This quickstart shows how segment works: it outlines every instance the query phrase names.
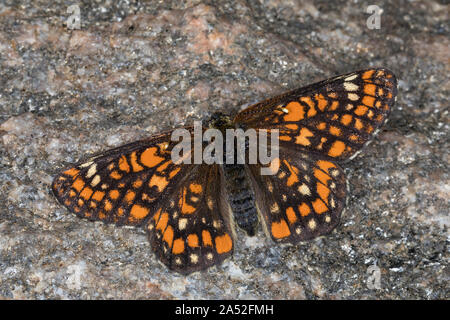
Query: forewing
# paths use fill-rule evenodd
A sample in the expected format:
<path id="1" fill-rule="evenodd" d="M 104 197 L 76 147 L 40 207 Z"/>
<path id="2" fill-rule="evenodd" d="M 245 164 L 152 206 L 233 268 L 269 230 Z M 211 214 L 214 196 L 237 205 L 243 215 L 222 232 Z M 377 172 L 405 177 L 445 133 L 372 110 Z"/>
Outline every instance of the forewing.
<path id="1" fill-rule="evenodd" d="M 273 175 L 261 175 L 261 165 L 249 165 L 250 176 L 255 193 L 257 207 L 262 216 L 266 229 L 274 241 L 295 243 L 302 240 L 311 239 L 330 232 L 338 223 L 345 203 L 346 189 L 346 182 L 344 173 L 338 165 L 325 158 L 316 156 L 303 151 L 281 148 L 278 157 L 269 168 L 273 169 Z"/>
<path id="2" fill-rule="evenodd" d="M 232 254 L 233 244 L 230 213 L 227 204 L 221 196 L 223 192 L 223 184 L 220 177 L 218 165 L 198 165 L 181 181 L 176 189 L 160 206 L 155 214 L 148 222 L 147 228 L 152 248 L 163 263 L 170 269 L 185 274 L 204 269 L 221 262 Z"/>
<path id="3" fill-rule="evenodd" d="M 80 217 L 95 221 L 99 220 L 108 223 L 115 223 L 119 225 L 139 225 L 155 213 L 158 203 L 162 202 L 167 194 L 174 191 L 182 177 L 192 171 L 193 165 L 171 162 L 171 150 L 175 144 L 170 139 L 170 132 L 168 132 L 110 150 L 79 163 L 57 175 L 52 184 L 52 190 L 59 202 L 66 206 L 69 210 Z"/>
<path id="4" fill-rule="evenodd" d="M 334 159 L 338 161 L 347 160 L 357 153 L 373 136 L 386 120 L 394 103 L 397 91 L 397 82 L 393 73 L 386 69 L 367 69 L 332 78 L 303 88 L 297 89 L 256 104 L 238 113 L 234 120 L 237 125 L 244 128 L 269 129 L 279 129 L 280 145 L 305 150 L 311 153 L 315 153 L 329 159 Z"/>

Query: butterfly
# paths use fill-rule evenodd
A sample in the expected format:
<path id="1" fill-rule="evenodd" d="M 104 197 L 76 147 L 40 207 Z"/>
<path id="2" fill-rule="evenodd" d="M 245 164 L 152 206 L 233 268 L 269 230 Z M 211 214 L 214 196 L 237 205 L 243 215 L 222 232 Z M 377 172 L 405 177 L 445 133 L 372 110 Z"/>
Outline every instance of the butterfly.
<path id="1" fill-rule="evenodd" d="M 171 131 L 163 133 L 113 149 L 81 161 L 57 175 L 52 184 L 52 190 L 58 201 L 79 217 L 119 225 L 142 226 L 146 229 L 152 249 L 160 260 L 170 269 L 183 274 L 206 269 L 221 262 L 232 255 L 236 236 L 236 225 L 253 237 L 260 223 L 268 236 L 276 242 L 296 243 L 329 233 L 337 226 L 345 204 L 346 192 L 346 179 L 340 164 L 354 157 L 374 136 L 387 119 L 397 94 L 397 80 L 392 72 L 383 68 L 373 68 L 342 75 L 285 93 L 255 104 L 237 113 L 233 118 L 220 114 L 212 117 L 210 126 L 223 129 L 224 124 L 230 127 L 270 131 L 277 129 L 279 133 L 279 152 L 273 174 L 262 175 L 260 169 L 268 166 L 261 164 L 191 164 L 172 160 L 171 155 L 175 145 L 171 138 Z M 191 135 L 194 128 L 185 127 Z"/>

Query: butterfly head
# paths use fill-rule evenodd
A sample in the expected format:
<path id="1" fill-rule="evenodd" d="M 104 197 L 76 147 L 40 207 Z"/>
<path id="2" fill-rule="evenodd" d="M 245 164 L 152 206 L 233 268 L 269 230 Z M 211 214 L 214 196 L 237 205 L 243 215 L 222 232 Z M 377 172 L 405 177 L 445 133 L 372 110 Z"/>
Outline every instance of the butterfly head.
<path id="1" fill-rule="evenodd" d="M 218 129 L 222 131 L 223 130 L 231 128 L 235 128 L 234 127 L 233 123 L 230 117 L 220 112 L 216 112 L 211 115 L 209 122 L 209 127 L 212 128 Z"/>

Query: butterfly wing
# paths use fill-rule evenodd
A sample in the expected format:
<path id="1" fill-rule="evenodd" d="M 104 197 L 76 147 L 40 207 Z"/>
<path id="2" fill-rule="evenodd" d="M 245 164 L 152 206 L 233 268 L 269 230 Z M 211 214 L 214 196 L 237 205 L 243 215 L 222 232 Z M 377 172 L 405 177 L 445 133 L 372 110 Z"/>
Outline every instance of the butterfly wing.
<path id="1" fill-rule="evenodd" d="M 146 225 L 152 247 L 159 259 L 171 269 L 181 273 L 188 273 L 206 268 L 219 263 L 232 254 L 233 244 L 228 203 L 220 195 L 225 194 L 217 165 L 192 165 L 172 161 L 171 153 L 175 144 L 171 141 L 169 132 L 113 149 L 75 165 L 56 176 L 52 184 L 52 189 L 57 199 L 77 216 L 91 220 L 120 225 Z M 182 156 L 191 156 L 191 150 Z M 190 130 L 192 135 L 192 128 L 185 128 Z"/>
<path id="2" fill-rule="evenodd" d="M 357 153 L 373 136 L 386 120 L 394 103 L 397 91 L 397 82 L 393 73 L 386 69 L 367 69 L 332 78 L 309 86 L 291 91 L 251 106 L 237 114 L 234 120 L 237 125 L 244 128 L 269 129 L 279 129 L 279 135 L 280 145 L 291 148 L 299 149 L 321 155 L 326 158 L 340 161 L 349 159 Z"/>
<path id="3" fill-rule="evenodd" d="M 261 165 L 248 165 L 249 176 L 255 193 L 257 205 L 267 229 L 273 240 L 281 242 L 294 242 L 313 238 L 329 232 L 337 225 L 345 203 L 346 185 L 344 173 L 336 162 L 350 159 L 366 145 L 386 120 L 393 105 L 397 91 L 395 75 L 387 69 L 368 69 L 339 76 L 304 87 L 256 104 L 238 113 L 234 120 L 238 126 L 245 128 L 267 129 L 270 135 L 272 129 L 279 129 L 279 156 L 275 162 L 273 175 L 261 175 Z"/>
<path id="4" fill-rule="evenodd" d="M 275 164 L 273 175 L 260 175 L 261 165 L 249 165 L 248 170 L 252 187 L 255 192 L 256 203 L 267 231 L 275 242 L 288 242 L 295 243 L 299 241 L 313 238 L 330 232 L 338 223 L 345 204 L 346 188 L 345 176 L 341 168 L 336 164 L 322 157 L 318 157 L 307 152 L 286 148 L 279 148 L 279 158 L 274 160 Z"/>
<path id="5" fill-rule="evenodd" d="M 221 197 L 224 193 L 222 180 L 220 174 L 218 165 L 198 165 L 180 182 L 179 186 L 159 207 L 155 215 L 148 221 L 147 228 L 152 247 L 162 262 L 172 270 L 185 274 L 204 269 L 221 262 L 232 254 L 233 248 L 233 241 L 230 210 L 225 198 Z"/>
<path id="6" fill-rule="evenodd" d="M 171 159 L 171 151 L 174 145 L 170 138 L 170 132 L 168 132 L 110 150 L 79 163 L 57 175 L 52 184 L 52 189 L 58 201 L 78 216 L 94 221 L 100 221 L 122 225 L 140 225 L 156 212 L 157 205 L 164 200 L 165 196 L 175 190 L 183 176 L 188 174 L 193 168 L 192 164 L 174 163 Z"/>

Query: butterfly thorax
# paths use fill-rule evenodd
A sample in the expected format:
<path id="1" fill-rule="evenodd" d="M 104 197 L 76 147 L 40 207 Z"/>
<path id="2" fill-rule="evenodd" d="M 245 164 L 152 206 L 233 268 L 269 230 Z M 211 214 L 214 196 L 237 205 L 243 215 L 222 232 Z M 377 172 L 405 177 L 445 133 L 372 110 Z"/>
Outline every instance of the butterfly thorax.
<path id="1" fill-rule="evenodd" d="M 258 215 L 256 209 L 254 193 L 250 186 L 245 169 L 245 164 L 237 164 L 237 148 L 236 141 L 235 139 L 234 148 L 234 162 L 226 164 L 226 141 L 224 141 L 224 159 L 222 167 L 226 188 L 227 197 L 233 214 L 235 223 L 250 236 L 255 235 L 256 229 L 258 222 Z M 228 129 L 233 129 L 237 127 L 228 116 L 220 113 L 215 113 L 211 118 L 210 123 L 210 127 L 221 131 L 225 140 L 226 136 L 225 131 Z M 246 154 L 248 149 L 248 141 L 245 142 Z"/>

